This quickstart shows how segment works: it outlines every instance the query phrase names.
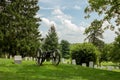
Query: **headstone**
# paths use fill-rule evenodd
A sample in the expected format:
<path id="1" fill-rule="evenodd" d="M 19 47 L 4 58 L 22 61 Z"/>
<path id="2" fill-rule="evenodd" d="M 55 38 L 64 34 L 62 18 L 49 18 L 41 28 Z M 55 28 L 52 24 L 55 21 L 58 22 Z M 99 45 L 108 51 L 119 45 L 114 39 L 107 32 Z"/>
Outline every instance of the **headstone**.
<path id="1" fill-rule="evenodd" d="M 22 61 L 22 57 L 18 55 L 16 56 L 14 56 L 14 62 L 17 64 L 21 64 Z"/>
<path id="2" fill-rule="evenodd" d="M 94 65 L 94 68 L 98 68 L 97 65 Z"/>
<path id="3" fill-rule="evenodd" d="M 86 63 L 82 63 L 82 66 L 85 67 L 86 67 Z"/>
<path id="4" fill-rule="evenodd" d="M 119 67 L 116 67 L 116 69 L 119 69 Z"/>
<path id="5" fill-rule="evenodd" d="M 12 59 L 12 55 L 10 55 L 10 59 Z"/>
<path id="6" fill-rule="evenodd" d="M 5 55 L 5 58 L 8 59 L 8 57 L 9 56 Z"/>
<path id="7" fill-rule="evenodd" d="M 72 61 L 73 66 L 74 65 L 76 65 L 76 62 L 74 58 Z"/>
<path id="8" fill-rule="evenodd" d="M 36 58 L 34 58 L 34 61 L 36 61 Z"/>
<path id="9" fill-rule="evenodd" d="M 63 57 L 62 59 L 62 63 L 65 63 L 65 61 Z"/>
<path id="10" fill-rule="evenodd" d="M 107 66 L 107 69 L 111 71 L 113 70 L 113 67 L 111 66 Z"/>
<path id="11" fill-rule="evenodd" d="M 89 62 L 89 67 L 92 68 L 93 68 L 94 65 L 92 61 Z"/>
<path id="12" fill-rule="evenodd" d="M 101 66 L 100 69 L 105 69 L 107 67 Z"/>
<path id="13" fill-rule="evenodd" d="M 28 57 L 25 57 L 25 61 L 29 60 L 28 59 Z"/>
<path id="14" fill-rule="evenodd" d="M 31 56 L 30 58 L 31 62 L 33 59 Z"/>

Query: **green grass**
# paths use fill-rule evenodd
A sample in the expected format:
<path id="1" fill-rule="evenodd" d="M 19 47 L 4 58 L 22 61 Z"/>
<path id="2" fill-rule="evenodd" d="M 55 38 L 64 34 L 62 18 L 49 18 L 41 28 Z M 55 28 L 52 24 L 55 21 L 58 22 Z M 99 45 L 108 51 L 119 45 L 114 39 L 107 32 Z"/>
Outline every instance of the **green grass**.
<path id="1" fill-rule="evenodd" d="M 44 65 L 42 66 L 38 66 L 34 63 L 36 62 L 28 61 L 23 61 L 22 64 L 18 65 L 20 64 L 15 64 L 14 65 L 13 60 L 10 60 L 0 59 L 0 80 L 120 80 L 120 74 L 119 72 L 103 70 L 88 68 L 83 67 L 79 66 L 71 65 L 60 64 L 59 66 L 54 66 L 48 63 L 44 63 Z"/>

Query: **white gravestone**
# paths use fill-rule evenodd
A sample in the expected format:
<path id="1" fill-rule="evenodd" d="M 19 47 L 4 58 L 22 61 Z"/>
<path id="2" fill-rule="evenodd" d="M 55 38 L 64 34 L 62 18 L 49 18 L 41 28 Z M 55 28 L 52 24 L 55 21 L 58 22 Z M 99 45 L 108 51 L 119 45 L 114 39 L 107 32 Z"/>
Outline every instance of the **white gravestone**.
<path id="1" fill-rule="evenodd" d="M 14 62 L 18 64 L 21 64 L 22 60 L 22 57 L 18 55 L 16 56 L 14 56 Z"/>
<path id="2" fill-rule="evenodd" d="M 116 69 L 119 69 L 119 67 L 116 67 Z"/>
<path id="3" fill-rule="evenodd" d="M 28 57 L 25 57 L 25 61 L 29 60 L 28 59 Z"/>
<path id="4" fill-rule="evenodd" d="M 12 59 L 12 55 L 10 55 L 10 59 Z"/>
<path id="5" fill-rule="evenodd" d="M 82 63 L 82 66 L 85 67 L 86 67 L 86 63 Z"/>
<path id="6" fill-rule="evenodd" d="M 89 67 L 92 68 L 93 68 L 94 65 L 92 61 L 89 62 Z"/>
<path id="7" fill-rule="evenodd" d="M 98 68 L 97 65 L 94 65 L 94 68 Z"/>
<path id="8" fill-rule="evenodd" d="M 72 64 L 76 65 L 76 62 L 73 58 L 72 63 Z"/>
<path id="9" fill-rule="evenodd" d="M 113 67 L 111 66 L 107 66 L 107 69 L 111 71 L 113 70 Z"/>

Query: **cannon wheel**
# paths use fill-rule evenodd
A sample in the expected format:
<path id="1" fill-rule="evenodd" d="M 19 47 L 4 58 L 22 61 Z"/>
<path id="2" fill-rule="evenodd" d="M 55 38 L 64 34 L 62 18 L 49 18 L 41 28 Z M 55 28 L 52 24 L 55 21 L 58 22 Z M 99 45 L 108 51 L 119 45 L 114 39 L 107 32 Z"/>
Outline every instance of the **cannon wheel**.
<path id="1" fill-rule="evenodd" d="M 60 51 L 59 50 L 55 50 L 53 53 L 52 64 L 57 65 L 59 64 L 60 60 Z"/>
<path id="2" fill-rule="evenodd" d="M 37 63 L 38 65 L 42 65 L 43 61 L 43 59 L 42 50 L 40 48 L 37 52 Z"/>

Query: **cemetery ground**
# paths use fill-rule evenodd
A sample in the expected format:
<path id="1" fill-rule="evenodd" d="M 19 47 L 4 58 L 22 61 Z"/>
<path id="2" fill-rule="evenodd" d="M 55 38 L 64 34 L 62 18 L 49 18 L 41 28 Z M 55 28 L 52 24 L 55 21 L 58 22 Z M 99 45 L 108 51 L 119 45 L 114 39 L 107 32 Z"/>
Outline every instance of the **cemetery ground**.
<path id="1" fill-rule="evenodd" d="M 57 66 L 55 66 L 50 63 L 44 63 L 43 66 L 37 66 L 35 62 L 36 61 L 22 61 L 22 64 L 14 64 L 14 61 L 13 60 L 5 59 L 0 59 L 0 80 L 120 80 L 120 72 L 118 71 L 112 71 L 96 69 L 86 67 L 76 66 L 78 65 L 65 64 L 61 64 Z"/>

